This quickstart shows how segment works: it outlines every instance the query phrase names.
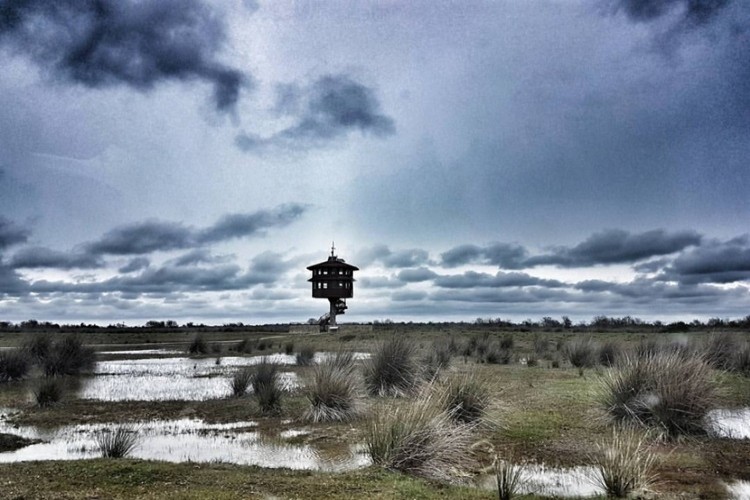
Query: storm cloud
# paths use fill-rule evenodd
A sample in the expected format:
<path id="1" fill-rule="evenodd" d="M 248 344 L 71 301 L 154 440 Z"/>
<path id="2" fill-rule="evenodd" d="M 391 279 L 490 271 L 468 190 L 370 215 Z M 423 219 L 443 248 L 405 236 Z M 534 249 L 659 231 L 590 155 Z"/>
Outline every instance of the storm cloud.
<path id="1" fill-rule="evenodd" d="M 10 246 L 26 242 L 30 234 L 30 229 L 22 227 L 10 220 L 0 215 L 0 252 Z"/>
<path id="2" fill-rule="evenodd" d="M 199 80 L 213 85 L 214 103 L 218 110 L 225 111 L 235 107 L 242 86 L 250 84 L 250 78 L 241 72 L 220 62 L 218 56 L 225 42 L 225 29 L 221 16 L 201 0 L 59 0 L 52 2 L 41 0 L 6 0 L 0 8 L 0 43 L 28 56 L 44 69 L 50 69 L 54 78 L 95 88 L 123 85 L 141 91 L 148 91 L 161 82 L 172 80 L 184 81 Z"/>
<path id="3" fill-rule="evenodd" d="M 685 284 L 708 283 L 731 283 L 750 280 L 750 238 L 742 236 L 725 241 L 713 241 L 684 253 L 678 256 L 670 265 L 665 267 L 663 271 L 656 279 L 667 281 L 675 281 Z"/>
<path id="4" fill-rule="evenodd" d="M 395 132 L 394 119 L 380 112 L 380 104 L 373 90 L 346 75 L 339 74 L 323 76 L 305 88 L 294 85 L 282 86 L 277 101 L 276 108 L 280 113 L 293 116 L 294 124 L 266 137 L 248 133 L 239 135 L 236 140 L 237 146 L 246 151 L 262 150 L 267 147 L 275 147 L 295 149 L 304 149 L 319 146 L 354 131 L 381 137 L 389 136 Z"/>
<path id="5" fill-rule="evenodd" d="M 709 20 L 729 4 L 731 0 L 619 0 L 614 4 L 621 9 L 632 19 L 638 21 L 650 21 L 658 18 L 675 11 L 679 12 L 684 20 L 694 23 L 703 23 Z"/>
<path id="6" fill-rule="evenodd" d="M 68 270 L 73 269 L 96 269 L 104 266 L 104 262 L 100 257 L 86 253 L 69 253 L 41 247 L 28 247 L 20 250 L 15 253 L 10 260 L 10 265 L 16 269 L 31 268 L 51 268 Z"/>
<path id="7" fill-rule="evenodd" d="M 510 273 L 499 272 L 494 275 L 472 271 L 468 271 L 460 275 L 449 275 L 437 277 L 434 281 L 435 285 L 441 288 L 474 288 L 481 287 L 496 288 L 515 287 L 538 286 L 550 288 L 558 288 L 566 285 L 558 280 L 543 279 L 532 276 L 525 273 L 514 272 Z"/>

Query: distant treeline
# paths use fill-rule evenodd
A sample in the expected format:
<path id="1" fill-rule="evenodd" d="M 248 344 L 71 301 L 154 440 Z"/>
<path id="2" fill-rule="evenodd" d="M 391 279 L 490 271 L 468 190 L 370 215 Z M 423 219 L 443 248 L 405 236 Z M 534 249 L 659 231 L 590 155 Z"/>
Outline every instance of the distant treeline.
<path id="1" fill-rule="evenodd" d="M 529 319 L 518 322 L 500 318 L 478 318 L 472 322 L 397 322 L 387 319 L 355 324 L 371 324 L 376 329 L 390 329 L 396 326 L 409 329 L 428 327 L 451 327 L 471 325 L 472 328 L 491 328 L 527 331 L 535 330 L 554 331 L 570 330 L 577 331 L 627 330 L 650 331 L 672 333 L 706 329 L 741 329 L 750 330 L 750 315 L 737 319 L 712 318 L 704 322 L 696 319 L 689 322 L 679 321 L 667 323 L 657 320 L 651 322 L 630 316 L 616 317 L 596 316 L 589 322 L 583 321 L 575 323 L 566 315 L 558 319 L 546 316 L 537 321 Z M 290 324 L 303 324 L 299 323 L 247 324 L 240 322 L 215 325 L 198 324 L 190 322 L 181 325 L 173 320 L 151 320 L 140 326 L 128 326 L 123 323 L 117 323 L 104 326 L 93 324 L 61 324 L 31 319 L 17 323 L 0 320 L 0 331 L 12 332 L 25 331 L 69 331 L 88 332 L 153 331 L 157 332 L 172 331 L 215 331 L 272 332 L 285 333 L 289 331 Z"/>

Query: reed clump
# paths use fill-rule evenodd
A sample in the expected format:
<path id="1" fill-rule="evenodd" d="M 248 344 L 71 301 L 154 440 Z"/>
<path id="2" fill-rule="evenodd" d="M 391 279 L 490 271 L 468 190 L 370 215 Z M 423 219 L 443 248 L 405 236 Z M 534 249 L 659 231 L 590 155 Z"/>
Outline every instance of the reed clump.
<path id="1" fill-rule="evenodd" d="M 379 346 L 368 360 L 363 364 L 363 373 L 366 390 L 372 395 L 401 397 L 414 392 L 418 381 L 419 368 L 415 360 L 417 348 L 414 342 L 404 337 L 394 336 Z"/>

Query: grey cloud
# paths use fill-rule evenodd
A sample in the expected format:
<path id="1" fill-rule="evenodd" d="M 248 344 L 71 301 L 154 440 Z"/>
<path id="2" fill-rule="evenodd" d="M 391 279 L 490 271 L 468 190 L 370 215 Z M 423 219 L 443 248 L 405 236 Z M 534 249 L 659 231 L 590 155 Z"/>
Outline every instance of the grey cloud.
<path id="1" fill-rule="evenodd" d="M 519 269 L 524 267 L 524 262 L 528 255 L 528 251 L 523 247 L 517 244 L 498 243 L 494 243 L 484 247 L 468 244 L 455 247 L 441 254 L 441 264 L 445 267 L 455 267 L 471 263 L 477 263 L 495 265 L 502 268 L 511 269 Z"/>
<path id="2" fill-rule="evenodd" d="M 43 68 L 51 68 L 57 78 L 95 88 L 124 85 L 144 92 L 167 80 L 200 80 L 213 84 L 215 107 L 223 111 L 233 108 L 243 85 L 250 85 L 250 79 L 239 71 L 220 62 L 217 56 L 225 41 L 225 29 L 221 17 L 207 4 L 199 0 L 59 0 L 52 2 L 44 0 L 5 1 L 0 11 L 0 41 L 27 55 Z"/>
<path id="3" fill-rule="evenodd" d="M 388 288 L 398 288 L 403 287 L 407 284 L 403 281 L 383 276 L 364 276 L 359 279 L 359 288 L 364 289 L 373 288 L 371 289 Z"/>
<path id="4" fill-rule="evenodd" d="M 391 250 L 387 245 L 377 245 L 358 252 L 355 260 L 361 265 L 368 265 L 377 262 L 388 268 L 394 268 L 415 267 L 429 263 L 429 255 L 427 251 L 420 249 Z"/>
<path id="5" fill-rule="evenodd" d="M 123 274 L 138 271 L 147 267 L 151 264 L 148 258 L 142 257 L 138 257 L 131 259 L 123 266 L 118 269 L 118 272 L 123 273 Z"/>
<path id="6" fill-rule="evenodd" d="M 13 245 L 23 243 L 27 241 L 30 234 L 30 230 L 26 228 L 19 226 L 12 221 L 0 215 L 0 251 Z"/>
<path id="7" fill-rule="evenodd" d="M 402 290 L 404 291 L 397 291 L 393 292 L 391 296 L 391 300 L 395 302 L 404 301 L 421 301 L 427 298 L 428 294 L 426 292 L 420 291 Z"/>
<path id="8" fill-rule="evenodd" d="M 220 263 L 227 262 L 230 257 L 228 256 L 213 256 L 210 251 L 206 249 L 195 249 L 167 262 L 169 265 L 180 266 L 188 266 L 205 263 L 205 264 Z"/>
<path id="9" fill-rule="evenodd" d="M 244 279 L 247 284 L 271 284 L 281 279 L 287 271 L 293 268 L 297 264 L 293 261 L 284 259 L 282 255 L 277 253 L 268 251 L 257 255 L 253 258 Z"/>
<path id="10" fill-rule="evenodd" d="M 457 246 L 441 254 L 441 265 L 444 267 L 455 267 L 466 264 L 477 262 L 483 256 L 483 249 L 476 245 L 468 244 Z"/>
<path id="11" fill-rule="evenodd" d="M 27 247 L 16 252 L 12 257 L 9 264 L 16 269 L 31 268 L 44 268 L 63 269 L 68 270 L 77 268 L 80 269 L 94 269 L 103 267 L 104 263 L 100 257 L 86 253 L 79 253 L 73 252 L 69 253 L 42 247 Z"/>
<path id="12" fill-rule="evenodd" d="M 688 284 L 699 283 L 729 283 L 741 281 L 750 281 L 750 239 L 745 236 L 724 242 L 714 241 L 693 249 L 678 256 L 656 279 L 667 281 L 675 281 Z"/>
<path id="13" fill-rule="evenodd" d="M 683 19 L 691 23 L 703 23 L 714 17 L 719 11 L 727 6 L 731 0 L 617 0 L 616 5 L 622 10 L 632 19 L 636 21 L 650 21 L 663 16 L 671 12 L 680 11 Z"/>
<path id="14" fill-rule="evenodd" d="M 416 268 L 404 269 L 399 272 L 397 276 L 398 279 L 405 282 L 421 282 L 430 280 L 439 276 L 435 272 L 425 267 Z"/>
<path id="15" fill-rule="evenodd" d="M 581 243 L 572 248 L 558 247 L 548 254 L 532 257 L 526 260 L 525 265 L 529 266 L 544 265 L 557 265 L 563 267 L 581 267 L 606 264 L 631 263 L 653 257 L 671 254 L 682 250 L 687 247 L 700 244 L 702 236 L 692 231 L 686 231 L 670 233 L 660 229 L 634 234 L 621 230 L 607 230 L 594 234 Z"/>
<path id="16" fill-rule="evenodd" d="M 437 277 L 434 281 L 435 285 L 442 288 L 469 288 L 486 287 L 493 288 L 539 286 L 550 288 L 557 288 L 565 286 L 562 282 L 555 280 L 543 279 L 531 276 L 525 273 L 514 272 L 510 273 L 498 272 L 495 276 L 485 273 L 480 273 L 472 271 L 468 271 L 460 275 L 450 275 Z"/>
<path id="17" fill-rule="evenodd" d="M 297 204 L 286 204 L 271 210 L 263 210 L 248 214 L 232 214 L 222 217 L 213 225 L 206 228 L 197 230 L 179 223 L 153 220 L 118 227 L 106 233 L 100 240 L 90 243 L 85 248 L 89 254 L 130 255 L 145 254 L 157 251 L 165 251 L 189 248 L 208 243 L 213 243 L 260 234 L 266 229 L 286 226 L 301 216 L 306 210 L 305 206 Z"/>
<path id="18" fill-rule="evenodd" d="M 395 126 L 392 118 L 381 113 L 380 104 L 373 90 L 346 75 L 339 74 L 323 76 L 310 85 L 304 88 L 294 85 L 281 86 L 278 95 L 276 111 L 281 113 L 294 115 L 296 123 L 268 137 L 247 133 L 239 135 L 236 140 L 237 146 L 246 151 L 258 150 L 271 146 L 294 149 L 305 149 L 323 144 L 357 130 L 380 137 L 388 136 L 395 132 Z"/>
<path id="19" fill-rule="evenodd" d="M 25 294 L 28 290 L 28 283 L 11 267 L 4 264 L 0 260 L 0 297 L 7 296 L 17 296 Z"/>

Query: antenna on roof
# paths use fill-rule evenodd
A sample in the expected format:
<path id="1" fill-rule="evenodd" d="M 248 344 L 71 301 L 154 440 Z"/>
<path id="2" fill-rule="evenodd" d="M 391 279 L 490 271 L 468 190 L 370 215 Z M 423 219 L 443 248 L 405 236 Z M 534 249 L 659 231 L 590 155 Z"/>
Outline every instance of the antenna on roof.
<path id="1" fill-rule="evenodd" d="M 333 240 L 332 242 L 331 253 L 331 257 L 335 257 L 335 246 Z"/>

